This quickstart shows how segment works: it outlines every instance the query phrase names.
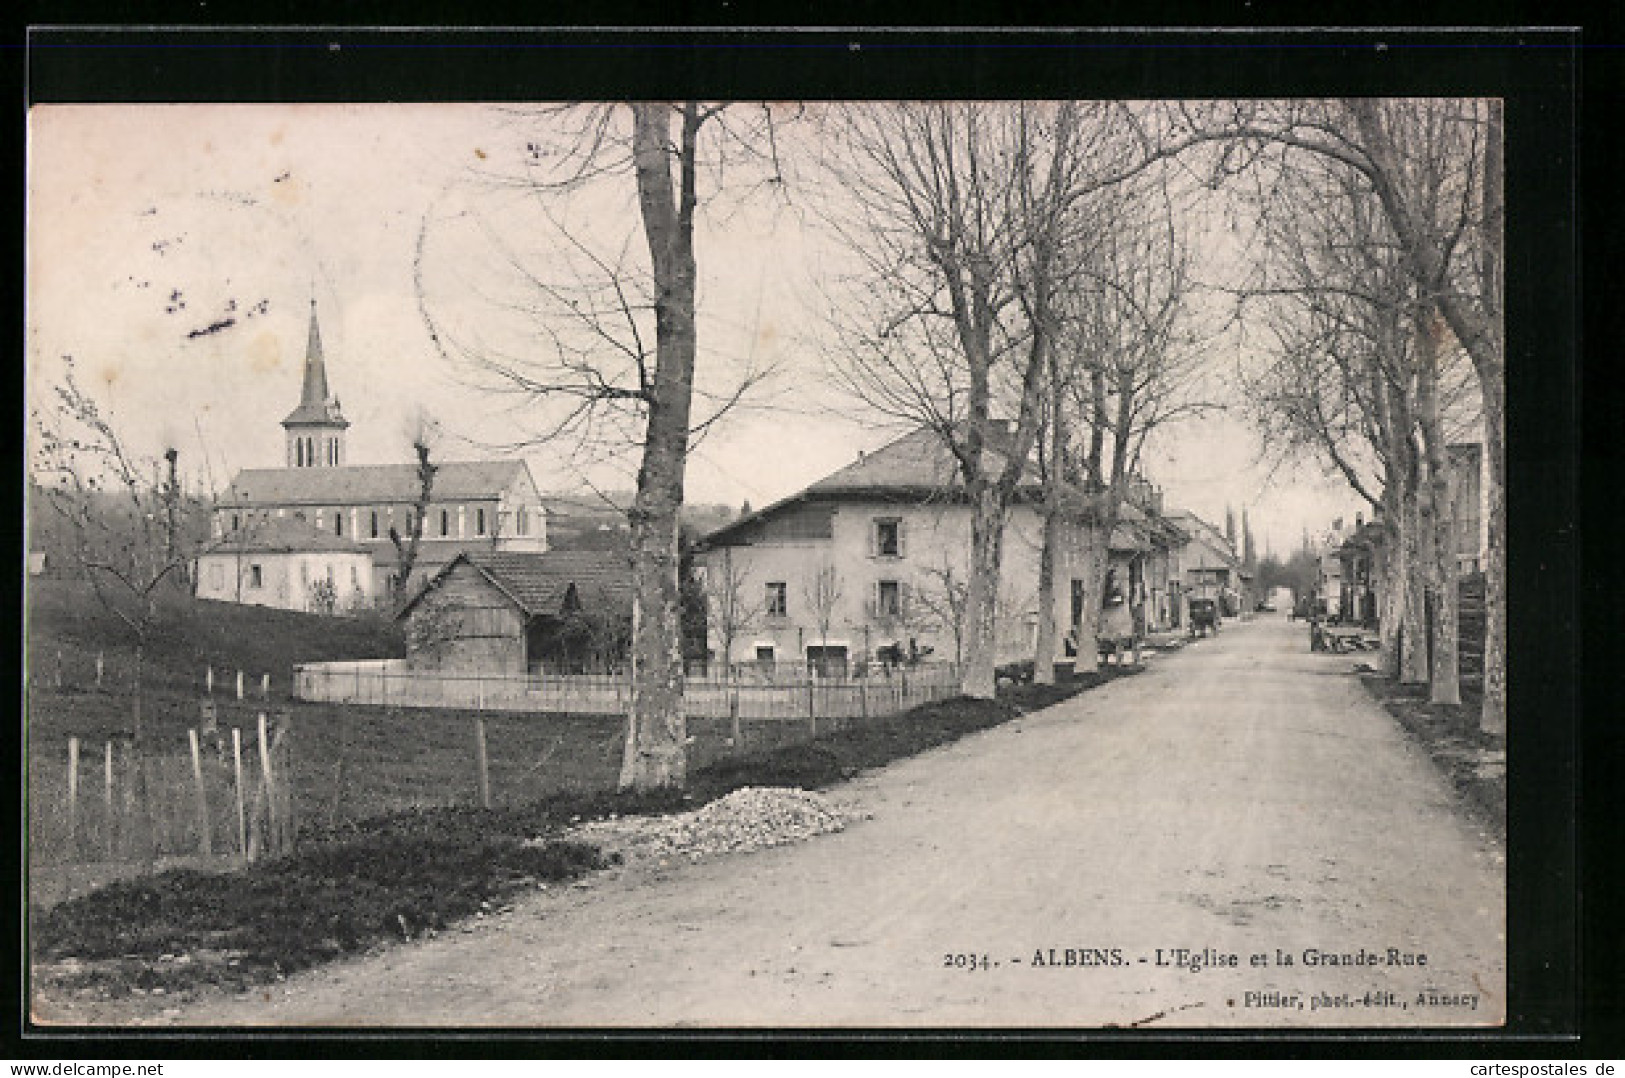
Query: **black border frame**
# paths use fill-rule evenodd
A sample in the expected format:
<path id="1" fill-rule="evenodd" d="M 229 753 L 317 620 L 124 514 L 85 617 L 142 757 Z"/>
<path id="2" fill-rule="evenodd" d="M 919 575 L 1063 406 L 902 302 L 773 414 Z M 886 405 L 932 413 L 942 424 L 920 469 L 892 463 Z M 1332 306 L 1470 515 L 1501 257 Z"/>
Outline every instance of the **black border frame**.
<path id="1" fill-rule="evenodd" d="M 1506 98 L 1508 231 L 1507 374 L 1509 616 L 1508 1026 L 1498 1031 L 1101 1031 L 1087 1030 L 799 1031 L 228 1031 L 46 1030 L 27 1026 L 25 981 L 8 985 L 7 1050 L 58 1057 L 113 1050 L 126 1057 L 431 1056 L 474 1047 L 549 1055 L 846 1055 L 888 1050 L 915 1055 L 995 1054 L 1016 1057 L 1070 1050 L 1133 1056 L 1193 1050 L 1218 1054 L 1558 1055 L 1583 1046 L 1608 1028 L 1607 994 L 1581 997 L 1579 814 L 1579 415 L 1578 128 L 1581 40 L 1577 30 L 1319 29 L 1060 30 L 554 29 L 183 28 L 140 31 L 111 27 L 34 28 L 25 41 L 24 104 L 105 101 L 277 102 L 606 99 L 689 96 L 738 99 L 936 97 L 1500 96 Z M 8 755 L 20 764 L 20 741 L 8 741 Z M 20 948 L 9 968 L 25 978 Z"/>

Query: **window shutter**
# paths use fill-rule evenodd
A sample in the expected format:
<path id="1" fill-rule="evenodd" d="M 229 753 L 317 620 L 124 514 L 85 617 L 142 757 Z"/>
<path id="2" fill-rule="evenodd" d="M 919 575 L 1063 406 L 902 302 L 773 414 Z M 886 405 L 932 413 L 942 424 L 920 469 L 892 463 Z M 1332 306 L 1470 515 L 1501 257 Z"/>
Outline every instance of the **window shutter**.
<path id="1" fill-rule="evenodd" d="M 900 519 L 896 522 L 897 550 L 897 555 L 899 558 L 906 557 L 906 525 L 904 520 Z"/>

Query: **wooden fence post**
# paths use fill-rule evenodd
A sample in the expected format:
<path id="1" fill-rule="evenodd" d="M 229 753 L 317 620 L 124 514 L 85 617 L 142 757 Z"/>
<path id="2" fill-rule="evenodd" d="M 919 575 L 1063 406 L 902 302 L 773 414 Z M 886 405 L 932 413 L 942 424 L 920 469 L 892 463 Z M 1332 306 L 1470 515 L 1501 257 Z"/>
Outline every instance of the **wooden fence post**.
<path id="1" fill-rule="evenodd" d="M 277 712 L 273 750 L 281 749 L 278 758 L 278 771 L 279 779 L 277 787 L 280 799 L 278 816 L 281 832 L 279 847 L 280 852 L 291 852 L 296 844 L 296 832 L 297 820 L 295 799 L 294 777 L 296 773 L 294 757 L 295 752 L 293 726 L 290 711 L 282 709 Z"/>
<path id="2" fill-rule="evenodd" d="M 478 790 L 482 808 L 488 809 L 492 807 L 485 722 L 483 714 L 476 713 L 474 721 L 476 757 L 478 773 Z"/>
<path id="3" fill-rule="evenodd" d="M 236 698 L 240 701 L 244 699 L 244 673 L 240 668 L 236 673 L 236 682 L 235 684 Z"/>
<path id="4" fill-rule="evenodd" d="M 198 733 L 196 727 L 188 730 L 193 776 L 195 785 L 198 820 L 200 831 L 200 852 L 205 856 L 212 856 L 212 844 L 211 823 L 208 809 L 206 789 L 202 767 Z"/>
<path id="5" fill-rule="evenodd" d="M 233 726 L 232 731 L 235 797 L 237 812 L 239 851 L 246 863 L 248 859 L 248 850 L 246 812 L 243 785 L 243 775 L 241 745 L 241 729 Z"/>
<path id="6" fill-rule="evenodd" d="M 112 860 L 115 852 L 114 801 L 114 776 L 113 741 L 104 742 L 104 843 L 107 859 Z"/>
<path id="7" fill-rule="evenodd" d="M 68 775 L 68 849 L 71 857 L 77 852 L 78 806 L 79 742 L 78 737 L 70 737 L 68 745 L 69 754 Z"/>
<path id="8" fill-rule="evenodd" d="M 275 774 L 273 769 L 267 730 L 267 718 L 265 712 L 260 712 L 257 717 L 258 744 L 262 778 L 261 789 L 264 796 L 266 821 L 262 834 L 261 849 L 265 849 L 274 839 L 277 831 L 276 824 Z"/>

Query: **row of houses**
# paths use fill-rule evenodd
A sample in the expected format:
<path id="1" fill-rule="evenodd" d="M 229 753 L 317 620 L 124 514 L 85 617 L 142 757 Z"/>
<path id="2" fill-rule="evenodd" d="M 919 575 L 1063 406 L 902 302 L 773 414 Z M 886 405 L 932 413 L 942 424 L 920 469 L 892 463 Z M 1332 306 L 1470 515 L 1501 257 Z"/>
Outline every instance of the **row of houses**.
<path id="1" fill-rule="evenodd" d="M 613 665 L 623 658 L 631 615 L 630 570 L 624 549 L 550 551 L 547 508 L 524 460 L 439 463 L 421 521 L 422 484 L 414 465 L 354 466 L 347 463 L 347 420 L 328 389 L 325 358 L 313 303 L 300 402 L 282 423 L 287 441 L 284 467 L 239 471 L 213 512 L 213 542 L 196 567 L 197 593 L 209 599 L 336 613 L 378 606 L 405 594 L 396 614 L 406 623 L 410 662 L 420 667 L 509 673 Z M 717 663 L 844 665 L 887 658 L 954 660 L 962 653 L 964 591 L 969 573 L 971 510 L 957 464 L 936 433 L 918 429 L 790 496 L 710 530 L 692 551 L 696 576 L 712 607 L 703 653 Z M 1100 602 L 1115 634 L 1176 630 L 1187 624 L 1190 598 L 1213 597 L 1232 615 L 1245 607 L 1251 578 L 1220 531 L 1187 511 L 1169 511 L 1149 482 L 1136 481 L 1110 534 L 1105 586 L 1099 595 L 1084 594 L 1084 532 L 1069 526 L 1059 561 L 1067 653 L 1075 655 L 1085 603 Z M 996 636 L 1000 663 L 1031 659 L 1037 631 L 1042 492 L 1035 479 L 1019 487 L 1007 521 Z M 422 533 L 412 570 L 403 581 L 402 542 L 420 524 Z M 1000 427 L 990 443 L 995 468 L 1008 432 Z M 718 616 L 719 603 L 730 608 L 726 627 Z"/>

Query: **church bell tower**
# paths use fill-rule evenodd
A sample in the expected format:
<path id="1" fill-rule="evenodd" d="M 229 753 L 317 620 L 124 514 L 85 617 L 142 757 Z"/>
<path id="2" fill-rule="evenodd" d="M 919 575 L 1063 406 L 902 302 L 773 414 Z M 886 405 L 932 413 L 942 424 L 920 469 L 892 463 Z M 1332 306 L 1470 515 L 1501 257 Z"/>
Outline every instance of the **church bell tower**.
<path id="1" fill-rule="evenodd" d="M 346 462 L 344 439 L 349 424 L 343 417 L 338 400 L 329 394 L 315 301 L 312 297 L 309 333 L 300 404 L 281 422 L 286 431 L 287 468 L 342 467 Z"/>

